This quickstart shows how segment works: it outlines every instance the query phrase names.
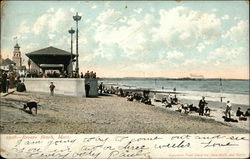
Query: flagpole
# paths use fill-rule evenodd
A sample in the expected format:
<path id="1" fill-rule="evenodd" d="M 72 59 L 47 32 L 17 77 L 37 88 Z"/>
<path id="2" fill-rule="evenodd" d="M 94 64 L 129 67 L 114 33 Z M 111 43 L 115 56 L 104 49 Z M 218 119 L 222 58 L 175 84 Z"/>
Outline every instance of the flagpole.
<path id="1" fill-rule="evenodd" d="M 220 95 L 221 93 L 220 102 L 224 101 L 221 99 L 223 99 L 222 94 L 222 79 L 220 77 Z"/>

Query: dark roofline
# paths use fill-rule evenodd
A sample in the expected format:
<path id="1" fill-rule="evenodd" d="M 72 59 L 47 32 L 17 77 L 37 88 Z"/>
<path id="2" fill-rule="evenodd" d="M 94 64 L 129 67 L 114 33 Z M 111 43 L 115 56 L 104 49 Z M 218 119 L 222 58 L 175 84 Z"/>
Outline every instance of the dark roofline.
<path id="1" fill-rule="evenodd" d="M 17 64 L 15 62 L 8 58 L 5 59 L 1 61 L 1 65 L 4 66 L 13 64 Z"/>
<path id="2" fill-rule="evenodd" d="M 60 49 L 50 46 L 50 47 L 45 48 L 38 50 L 28 53 L 24 54 L 29 57 L 29 56 L 40 55 L 56 55 L 61 56 L 59 55 L 64 56 L 66 55 L 69 56 L 72 54 L 70 52 Z M 74 57 L 74 54 L 73 55 Z"/>
<path id="3" fill-rule="evenodd" d="M 15 46 L 13 47 L 15 48 L 20 48 L 20 47 L 17 42 Z"/>

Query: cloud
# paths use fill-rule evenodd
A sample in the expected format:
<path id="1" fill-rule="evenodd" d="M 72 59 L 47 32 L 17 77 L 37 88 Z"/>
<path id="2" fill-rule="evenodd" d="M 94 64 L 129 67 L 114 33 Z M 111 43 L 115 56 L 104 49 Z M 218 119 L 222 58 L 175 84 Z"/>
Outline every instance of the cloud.
<path id="1" fill-rule="evenodd" d="M 231 17 L 229 15 L 225 15 L 220 19 L 225 20 L 227 20 Z"/>
<path id="2" fill-rule="evenodd" d="M 220 47 L 213 50 L 209 53 L 208 60 L 209 60 L 216 65 L 219 65 L 220 63 L 231 62 L 235 60 L 235 58 L 237 58 L 246 51 L 245 50 L 243 47 L 235 48 L 230 48 L 224 45 Z"/>
<path id="3" fill-rule="evenodd" d="M 25 20 L 21 22 L 18 32 L 20 33 L 18 34 L 22 34 L 29 33 L 30 32 L 30 28 L 27 24 L 27 21 Z"/>
<path id="4" fill-rule="evenodd" d="M 196 60 L 192 59 L 185 59 L 181 64 L 181 65 L 186 66 L 194 64 Z"/>
<path id="5" fill-rule="evenodd" d="M 236 20 L 240 20 L 242 18 L 238 17 L 235 17 L 232 19 Z"/>
<path id="6" fill-rule="evenodd" d="M 125 16 L 121 16 L 121 14 L 119 11 L 111 10 L 107 10 L 99 15 L 98 18 L 100 23 L 101 24 L 97 26 L 96 32 L 94 36 L 97 43 L 108 45 L 116 45 L 123 50 L 128 57 L 131 57 L 133 54 L 133 58 L 144 59 L 148 57 L 143 55 L 147 54 L 150 50 L 150 40 L 152 36 L 152 33 L 151 28 L 154 24 L 154 22 L 155 18 L 151 15 L 147 14 L 143 17 L 145 18 L 137 19 L 133 16 L 129 17 Z M 106 25 L 107 21 L 112 24 Z M 121 19 L 118 21 L 114 19 L 116 19 Z M 116 22 L 114 25 L 114 21 Z"/>
<path id="7" fill-rule="evenodd" d="M 76 12 L 74 8 L 70 8 L 70 10 L 73 14 L 74 13 Z"/>
<path id="8" fill-rule="evenodd" d="M 177 7 L 169 10 L 159 10 L 160 18 L 149 12 L 142 16 L 137 14 L 128 15 L 114 9 L 105 10 L 98 15 L 95 23 L 91 22 L 92 30 L 91 30 L 94 34 L 88 35 L 94 39 L 88 41 L 88 45 L 96 46 L 93 55 L 103 58 L 110 59 L 115 59 L 117 54 L 127 58 L 133 66 L 136 63 L 147 63 L 152 62 L 156 64 L 169 64 L 173 60 L 182 59 L 185 52 L 176 51 L 188 48 L 196 48 L 200 53 L 204 50 L 206 45 L 216 42 L 221 36 L 221 20 L 214 14 L 203 13 L 203 12 L 192 10 L 186 7 Z M 194 63 L 194 60 L 184 59 L 181 65 L 188 65 Z M 118 52 L 111 49 L 105 49 L 105 47 L 114 47 L 119 48 Z M 87 58 L 86 61 L 95 60 L 95 58 Z M 164 51 L 166 50 L 175 50 L 173 51 Z"/>
<path id="9" fill-rule="evenodd" d="M 138 9 L 134 9 L 134 13 L 135 12 L 139 14 L 142 12 L 142 8 L 136 8 Z"/>
<path id="10" fill-rule="evenodd" d="M 215 16 L 215 14 L 210 14 L 204 13 L 197 11 L 192 10 L 186 7 L 177 7 L 168 11 L 161 9 L 159 12 L 160 16 L 159 25 L 161 25 L 157 28 L 154 28 L 155 33 L 153 38 L 158 41 L 163 42 L 167 47 L 176 48 L 189 48 L 195 46 L 199 40 L 204 40 L 210 42 L 214 42 L 221 37 L 221 24 L 220 19 Z"/>
<path id="11" fill-rule="evenodd" d="M 213 7 L 212 12 L 217 12 L 217 10 L 218 9 L 214 8 Z"/>
<path id="12" fill-rule="evenodd" d="M 116 20 L 121 16 L 121 12 L 120 11 L 116 11 L 113 9 L 108 9 L 108 10 L 101 13 L 99 15 L 97 18 L 98 21 L 102 24 L 108 24 L 112 23 Z"/>
<path id="13" fill-rule="evenodd" d="M 243 21 L 242 19 L 241 21 L 239 21 L 237 25 L 230 28 L 230 30 L 226 33 L 225 37 L 229 37 L 231 40 L 238 41 L 242 41 L 249 42 L 249 21 L 247 20 Z"/>
<path id="14" fill-rule="evenodd" d="M 91 22 L 91 20 L 90 19 L 86 19 L 85 22 L 86 24 Z"/>
<path id="15" fill-rule="evenodd" d="M 49 39 L 53 39 L 55 36 L 55 34 L 53 34 L 49 33 L 48 35 Z"/>
<path id="16" fill-rule="evenodd" d="M 50 8 L 42 15 L 37 19 L 32 28 L 33 33 L 37 35 L 43 32 L 43 33 L 46 32 L 62 32 L 68 29 L 73 23 L 71 12 L 68 12 L 61 8 L 58 9 Z M 72 7 L 70 10 L 72 11 Z"/>
<path id="17" fill-rule="evenodd" d="M 98 7 L 95 5 L 94 5 L 90 8 L 95 9 Z"/>
<path id="18" fill-rule="evenodd" d="M 151 7 L 150 10 L 150 12 L 154 13 L 155 12 L 155 8 Z"/>
<path id="19" fill-rule="evenodd" d="M 185 55 L 183 53 L 175 50 L 173 51 L 167 52 L 165 57 L 168 59 L 178 59 L 183 57 Z"/>
<path id="20" fill-rule="evenodd" d="M 205 48 L 205 44 L 203 43 L 199 43 L 196 48 L 199 52 L 202 52 Z"/>

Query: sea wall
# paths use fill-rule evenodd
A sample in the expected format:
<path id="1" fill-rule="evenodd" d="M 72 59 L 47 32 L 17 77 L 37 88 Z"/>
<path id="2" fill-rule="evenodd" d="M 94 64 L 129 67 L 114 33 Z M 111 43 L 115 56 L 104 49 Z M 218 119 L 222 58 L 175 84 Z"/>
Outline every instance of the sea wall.
<path id="1" fill-rule="evenodd" d="M 88 83 L 90 84 L 90 88 L 89 95 L 92 97 L 97 97 L 98 95 L 98 88 L 97 79 L 91 79 L 77 78 L 79 79 L 73 78 L 24 78 L 24 83 L 28 92 L 35 92 L 50 93 L 50 91 L 49 86 L 52 81 L 55 86 L 54 94 L 57 95 L 62 95 L 77 96 L 86 97 L 85 87 L 85 83 L 89 82 Z"/>

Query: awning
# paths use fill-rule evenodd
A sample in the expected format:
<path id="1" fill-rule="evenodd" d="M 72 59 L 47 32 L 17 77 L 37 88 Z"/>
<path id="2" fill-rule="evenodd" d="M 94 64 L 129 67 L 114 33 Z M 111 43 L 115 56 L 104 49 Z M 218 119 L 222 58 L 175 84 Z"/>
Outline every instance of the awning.
<path id="1" fill-rule="evenodd" d="M 65 66 L 62 64 L 40 64 L 40 68 L 45 69 L 61 69 Z"/>

